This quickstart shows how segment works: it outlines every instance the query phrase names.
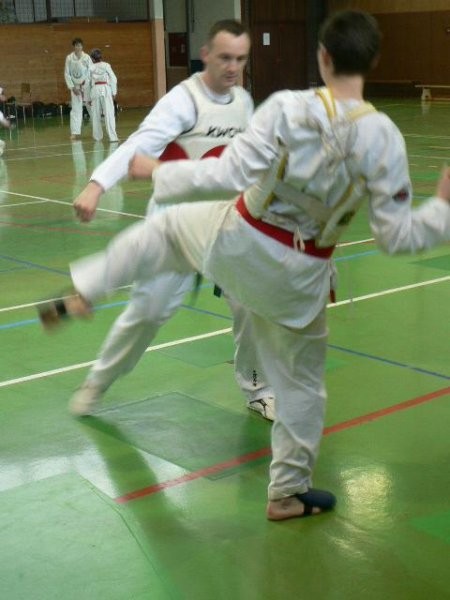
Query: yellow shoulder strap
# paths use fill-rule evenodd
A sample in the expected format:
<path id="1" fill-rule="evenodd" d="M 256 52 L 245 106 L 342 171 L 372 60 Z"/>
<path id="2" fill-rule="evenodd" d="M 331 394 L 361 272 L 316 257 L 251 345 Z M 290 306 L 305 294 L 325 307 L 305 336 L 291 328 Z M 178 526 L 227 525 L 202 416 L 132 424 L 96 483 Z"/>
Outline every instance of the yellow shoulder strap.
<path id="1" fill-rule="evenodd" d="M 316 95 L 319 96 L 323 103 L 328 117 L 330 121 L 337 115 L 335 100 L 330 90 L 325 87 L 316 89 Z M 368 102 L 364 102 L 346 113 L 346 116 L 352 121 L 372 112 L 376 112 L 375 106 Z"/>
<path id="2" fill-rule="evenodd" d="M 316 89 L 316 95 L 319 96 L 323 103 L 329 119 L 331 121 L 337 114 L 335 101 L 333 96 L 330 90 L 325 87 Z"/>
<path id="3" fill-rule="evenodd" d="M 377 112 L 377 110 L 372 104 L 368 102 L 364 102 L 347 113 L 347 117 L 352 121 L 357 119 L 365 115 L 373 112 Z"/>

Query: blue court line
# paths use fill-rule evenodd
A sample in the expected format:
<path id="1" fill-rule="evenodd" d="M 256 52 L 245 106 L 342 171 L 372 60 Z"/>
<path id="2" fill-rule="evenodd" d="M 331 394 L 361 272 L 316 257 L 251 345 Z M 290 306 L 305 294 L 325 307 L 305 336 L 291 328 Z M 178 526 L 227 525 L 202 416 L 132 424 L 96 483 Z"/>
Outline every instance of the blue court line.
<path id="1" fill-rule="evenodd" d="M 201 309 L 197 307 L 194 306 L 196 305 L 188 305 L 184 304 L 180 306 L 187 310 L 198 312 L 198 313 L 211 316 L 224 319 L 230 321 L 232 321 L 232 316 L 228 315 L 224 315 L 210 311 L 205 309 Z"/>
<path id="2" fill-rule="evenodd" d="M 397 361 L 376 356 L 363 352 L 354 350 L 331 344 L 327 344 L 328 348 L 336 350 L 357 356 L 390 365 L 408 369 L 419 373 L 429 375 L 447 380 L 450 380 L 450 376 L 435 372 L 425 369 Z"/>
<path id="3" fill-rule="evenodd" d="M 12 267 L 8 269 L 0 269 L 0 274 L 5 273 L 17 272 L 18 271 L 24 270 L 28 267 L 22 266 L 24 267 L 17 266 L 19 267 Z"/>
<path id="4" fill-rule="evenodd" d="M 0 325 L 0 331 L 4 330 L 8 330 L 24 326 L 33 325 L 39 323 L 38 317 L 33 319 L 30 319 L 18 321 L 11 323 Z M 185 309 L 194 311 L 203 314 L 231 321 L 232 317 L 228 315 L 224 315 L 203 309 L 198 308 L 192 305 L 182 304 L 180 307 Z M 119 307 L 127 305 L 129 301 L 125 300 L 126 301 L 120 301 L 98 305 L 93 309 L 96 311 Z M 206 284 L 204 288 L 212 287 L 212 284 Z"/>
<path id="5" fill-rule="evenodd" d="M 450 376 L 440 373 L 432 371 L 412 365 L 389 359 L 354 350 L 333 344 L 327 344 L 328 348 L 381 363 L 406 369 L 419 373 L 440 378 L 446 380 L 450 380 Z M 232 317 L 228 315 L 224 315 L 203 309 L 196 308 L 195 306 L 183 304 L 181 308 L 198 312 L 199 313 L 227 320 L 232 322 Z M 37 324 L 39 320 L 38 318 L 15 322 L 10 324 L 0 325 L 0 331 L 12 329 L 18 327 Z M 102 310 L 126 305 L 128 301 L 121 301 L 112 303 L 104 304 L 97 306 L 95 310 Z"/>
<path id="6" fill-rule="evenodd" d="M 370 250 L 372 251 L 368 251 L 354 254 L 348 256 L 338 257 L 334 258 L 335 262 L 337 262 L 356 259 L 367 256 L 380 254 L 380 250 Z"/>
<path id="7" fill-rule="evenodd" d="M 30 261 L 22 260 L 6 255 L 0 255 L 0 258 L 5 260 L 32 268 L 62 275 L 69 276 L 69 272 L 64 271 L 47 267 L 34 263 Z"/>

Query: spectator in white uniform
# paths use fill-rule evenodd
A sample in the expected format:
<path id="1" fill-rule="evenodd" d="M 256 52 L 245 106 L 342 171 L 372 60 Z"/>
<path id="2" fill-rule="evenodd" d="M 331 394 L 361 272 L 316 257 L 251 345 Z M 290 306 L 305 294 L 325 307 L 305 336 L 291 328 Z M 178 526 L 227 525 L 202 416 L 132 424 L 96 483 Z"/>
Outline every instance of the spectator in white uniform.
<path id="1" fill-rule="evenodd" d="M 247 126 L 253 111 L 253 103 L 249 94 L 237 84 L 246 63 L 250 46 L 248 31 L 239 22 L 227 20 L 216 23 L 211 29 L 207 43 L 201 51 L 205 69 L 175 87 L 158 102 L 142 123 L 137 131 L 95 170 L 85 190 L 75 199 L 74 206 L 81 221 L 91 221 L 101 196 L 127 175 L 128 163 L 136 152 L 144 152 L 150 156 L 159 156 L 164 159 L 184 157 L 199 158 L 207 154 L 216 154 Z M 138 281 L 134 286 L 129 304 L 113 326 L 85 382 L 71 399 L 70 410 L 77 415 L 91 414 L 95 409 L 103 394 L 118 377 L 130 371 L 138 361 L 163 323 L 175 313 L 182 303 L 186 293 L 192 289 L 194 280 L 193 274 L 166 273 L 152 282 Z M 246 398 L 248 408 L 271 420 L 275 417 L 273 392 L 267 384 L 256 356 L 247 312 L 228 298 L 234 317 L 234 333 L 236 345 L 235 362 L 236 379 Z M 154 212 L 154 204 L 150 202 L 148 212 Z"/>
<path id="2" fill-rule="evenodd" d="M 85 105 L 90 115 L 90 108 L 87 102 L 88 100 L 89 70 L 92 65 L 92 61 L 89 55 L 83 51 L 83 42 L 81 38 L 76 38 L 72 40 L 73 52 L 66 56 L 64 74 L 66 84 L 71 94 L 71 102 L 70 123 L 71 139 L 77 139 L 81 134 L 81 130 L 83 114 L 83 105 Z"/>
<path id="3" fill-rule="evenodd" d="M 0 125 L 6 128 L 11 128 L 11 124 L 9 120 L 4 115 L 2 111 L 0 111 Z M 6 146 L 6 143 L 3 141 L 5 140 L 0 140 L 0 158 L 3 154 Z M 0 102 L 4 102 L 6 101 L 6 97 L 4 93 L 4 89 L 0 86 Z"/>
<path id="4" fill-rule="evenodd" d="M 185 272 L 198 268 L 249 309 L 265 373 L 276 394 L 276 420 L 272 428 L 272 456 L 267 517 L 273 521 L 319 513 L 334 507 L 336 499 L 331 492 L 312 489 L 312 477 L 323 429 L 326 392 L 324 382 L 327 331 L 325 310 L 330 287 L 330 257 L 337 239 L 367 195 L 368 217 L 375 241 L 387 253 L 416 252 L 450 241 L 450 169 L 444 170 L 434 196 L 414 209 L 405 142 L 394 122 L 363 101 L 364 77 L 377 60 L 381 36 L 375 19 L 362 11 L 345 11 L 332 14 L 320 30 L 318 56 L 320 72 L 326 88 L 277 92 L 258 108 L 248 128 L 229 145 L 220 158 L 160 164 L 142 155 L 131 162 L 131 175 L 146 176 L 153 173 L 155 201 L 162 202 L 240 193 L 237 200 L 182 203 L 124 230 L 109 245 L 106 251 L 71 264 L 71 273 L 76 294 L 46 308 L 41 316 L 44 322 L 58 319 L 58 313 L 85 317 L 94 301 L 137 278 L 148 279 L 170 269 Z"/>
<path id="5" fill-rule="evenodd" d="M 106 131 L 110 142 L 118 142 L 116 128 L 114 102 L 117 92 L 117 78 L 109 63 L 102 60 L 102 51 L 97 48 L 92 50 L 90 56 L 94 64 L 90 69 L 89 94 L 91 109 L 92 132 L 94 140 L 99 141 L 103 139 L 102 116 L 103 114 Z"/>

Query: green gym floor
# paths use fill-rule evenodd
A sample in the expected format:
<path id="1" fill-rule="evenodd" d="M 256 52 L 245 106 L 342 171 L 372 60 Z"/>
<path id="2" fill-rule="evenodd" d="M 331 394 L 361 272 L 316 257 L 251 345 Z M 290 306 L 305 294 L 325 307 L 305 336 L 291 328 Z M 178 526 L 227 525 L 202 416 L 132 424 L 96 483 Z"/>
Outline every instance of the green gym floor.
<path id="1" fill-rule="evenodd" d="M 264 518 L 270 449 L 270 423 L 248 412 L 233 377 L 233 347 L 229 309 L 206 281 L 194 305 L 189 297 L 174 319 L 164 326 L 133 373 L 117 382 L 108 392 L 98 416 L 76 420 L 67 413 L 67 403 L 74 389 L 82 382 L 107 331 L 128 300 L 126 290 L 98 307 L 93 321 L 71 323 L 52 336 L 42 333 L 33 304 L 67 286 L 69 261 L 102 248 L 115 233 L 145 214 L 149 185 L 130 181 L 106 195 L 96 220 L 87 226 L 76 223 L 70 205 L 92 170 L 110 151 L 109 144 L 93 143 L 89 125 L 84 125 L 82 142 L 70 143 L 68 117 L 28 120 L 12 132 L 0 131 L 8 146 L 0 163 L 0 535 L 0 599 L 10 600 L 442 600 L 450 597 L 450 479 L 449 456 L 450 386 L 450 246 L 423 255 L 388 258 L 374 246 L 363 209 L 336 254 L 340 278 L 338 302 L 328 310 L 330 331 L 327 367 L 328 407 L 325 430 L 314 485 L 333 491 L 339 500 L 335 512 L 316 517 L 275 523 Z M 432 102 L 422 108 L 420 101 L 376 100 L 375 104 L 391 116 L 406 136 L 417 204 L 433 192 L 440 168 L 450 155 L 450 103 Z M 132 132 L 145 114 L 143 110 L 120 112 L 117 131 L 122 140 Z"/>

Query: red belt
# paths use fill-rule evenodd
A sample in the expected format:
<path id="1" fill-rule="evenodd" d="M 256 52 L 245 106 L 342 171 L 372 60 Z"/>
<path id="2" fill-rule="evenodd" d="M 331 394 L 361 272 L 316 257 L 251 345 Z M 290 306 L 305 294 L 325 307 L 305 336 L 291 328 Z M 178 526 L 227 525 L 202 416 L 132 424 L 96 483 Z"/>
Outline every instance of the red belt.
<path id="1" fill-rule="evenodd" d="M 104 81 L 98 81 L 94 83 L 96 84 L 95 85 L 105 85 L 108 83 Z"/>
<path id="2" fill-rule="evenodd" d="M 249 213 L 242 195 L 237 200 L 236 208 L 245 221 L 258 230 L 281 243 L 294 249 L 300 245 L 294 239 L 294 234 L 289 231 L 255 218 Z M 330 258 L 334 250 L 335 246 L 321 248 L 317 247 L 314 240 L 303 240 L 303 247 L 299 250 L 307 254 L 316 257 L 324 259 Z"/>

